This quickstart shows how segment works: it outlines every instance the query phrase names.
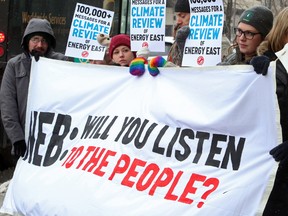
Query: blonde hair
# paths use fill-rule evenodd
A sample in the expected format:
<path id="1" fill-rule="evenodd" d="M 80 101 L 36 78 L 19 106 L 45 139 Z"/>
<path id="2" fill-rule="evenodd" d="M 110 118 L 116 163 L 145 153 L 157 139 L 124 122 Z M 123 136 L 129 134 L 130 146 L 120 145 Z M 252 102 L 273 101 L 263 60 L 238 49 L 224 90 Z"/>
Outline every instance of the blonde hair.
<path id="1" fill-rule="evenodd" d="M 287 43 L 288 33 L 288 21 L 287 23 L 288 17 L 288 7 L 285 7 L 284 9 L 280 11 L 280 12 L 276 17 L 273 26 L 271 30 L 268 34 L 266 38 L 267 42 L 268 42 L 268 46 L 273 52 L 277 52 L 281 50 L 285 45 Z"/>

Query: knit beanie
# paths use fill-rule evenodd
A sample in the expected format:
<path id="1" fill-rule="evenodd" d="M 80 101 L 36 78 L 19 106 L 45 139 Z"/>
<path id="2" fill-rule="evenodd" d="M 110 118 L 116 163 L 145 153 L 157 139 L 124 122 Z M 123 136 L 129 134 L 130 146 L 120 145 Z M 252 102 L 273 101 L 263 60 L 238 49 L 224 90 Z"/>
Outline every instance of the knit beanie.
<path id="1" fill-rule="evenodd" d="M 109 48 L 109 55 L 111 58 L 112 59 L 114 49 L 122 45 L 129 47 L 129 49 L 131 49 L 130 42 L 130 36 L 125 34 L 119 34 L 114 36 L 113 36 L 110 43 Z"/>
<path id="2" fill-rule="evenodd" d="M 271 29 L 273 25 L 273 14 L 269 8 L 262 6 L 255 6 L 244 11 L 242 14 L 240 18 L 239 23 L 241 22 L 252 26 L 259 31 L 262 35 L 264 37 L 268 34 Z"/>
<path id="3" fill-rule="evenodd" d="M 175 12 L 177 12 L 190 13 L 190 7 L 189 0 L 177 0 L 174 8 Z"/>

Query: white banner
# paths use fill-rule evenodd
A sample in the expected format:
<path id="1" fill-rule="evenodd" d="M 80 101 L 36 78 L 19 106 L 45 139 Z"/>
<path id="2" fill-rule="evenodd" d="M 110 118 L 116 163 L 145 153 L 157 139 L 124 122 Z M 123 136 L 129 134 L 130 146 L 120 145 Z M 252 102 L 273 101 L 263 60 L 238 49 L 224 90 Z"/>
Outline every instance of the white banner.
<path id="1" fill-rule="evenodd" d="M 147 70 L 142 77 L 131 76 L 128 68 L 123 67 L 80 64 L 41 58 L 36 64 L 33 60 L 27 110 L 26 139 L 29 148 L 23 159 L 19 160 L 12 180 L 7 192 L 1 211 L 8 213 L 18 213 L 31 216 L 48 215 L 74 216 L 85 215 L 118 215 L 139 216 L 143 215 L 188 216 L 210 215 L 217 216 L 253 216 L 257 209 L 274 163 L 268 151 L 276 145 L 275 88 L 274 72 L 270 71 L 267 76 L 257 75 L 251 66 L 223 66 L 204 68 L 161 68 L 158 77 L 151 77 Z"/>

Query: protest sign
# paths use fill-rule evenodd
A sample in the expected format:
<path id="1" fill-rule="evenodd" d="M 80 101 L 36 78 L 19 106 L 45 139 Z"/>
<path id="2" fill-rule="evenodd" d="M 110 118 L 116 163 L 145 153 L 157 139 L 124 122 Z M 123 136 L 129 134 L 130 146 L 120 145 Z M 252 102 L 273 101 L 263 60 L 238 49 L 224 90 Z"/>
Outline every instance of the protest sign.
<path id="1" fill-rule="evenodd" d="M 59 215 L 63 216 L 94 215 L 138 215 L 178 215 L 251 216 L 255 214 L 269 176 L 275 162 L 268 152 L 276 143 L 275 90 L 275 72 L 269 71 L 267 76 L 257 75 L 251 65 L 192 68 L 161 68 L 159 76 L 153 77 L 146 71 L 141 77 L 130 76 L 129 69 L 123 67 L 81 64 L 41 58 L 38 62 L 33 61 L 32 66 L 27 109 L 25 134 L 28 147 L 25 156 L 19 160 L 12 180 L 9 186 L 1 211 L 26 215 Z"/>
<path id="2" fill-rule="evenodd" d="M 157 51 L 164 52 L 165 50 L 165 32 L 166 4 L 166 0 L 152 0 L 142 1 L 133 0 L 131 3 L 131 12 L 130 28 L 131 48 L 133 51 L 137 51 L 143 47 L 148 47 L 149 50 L 153 52 Z"/>
<path id="3" fill-rule="evenodd" d="M 97 35 L 100 34 L 109 35 L 110 33 L 114 12 L 107 10 L 83 4 L 77 3 L 74 14 L 67 43 L 65 54 L 67 56 L 83 59 L 103 60 L 105 53 L 107 47 L 100 44 L 97 40 Z"/>
<path id="4" fill-rule="evenodd" d="M 204 1 L 200 1 L 190 0 L 190 5 L 191 13 L 189 27 L 190 25 L 190 33 L 186 41 L 184 52 L 182 66 L 214 66 L 221 62 L 221 51 L 222 35 L 224 19 L 224 9 L 222 0 Z"/>

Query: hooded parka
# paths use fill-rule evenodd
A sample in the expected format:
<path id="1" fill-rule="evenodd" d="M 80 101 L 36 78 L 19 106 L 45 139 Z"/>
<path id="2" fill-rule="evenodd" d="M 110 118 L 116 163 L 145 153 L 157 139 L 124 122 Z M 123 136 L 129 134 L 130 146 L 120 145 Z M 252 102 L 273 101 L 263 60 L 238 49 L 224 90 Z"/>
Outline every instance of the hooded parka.
<path id="1" fill-rule="evenodd" d="M 1 85 L 0 95 L 1 109 L 1 115 L 4 127 L 8 136 L 8 137 L 13 145 L 16 141 L 25 140 L 25 134 L 24 136 L 25 127 L 26 105 L 27 103 L 28 89 L 30 78 L 31 58 L 31 54 L 29 53 L 28 46 L 29 41 L 32 35 L 44 35 L 48 42 L 48 49 L 44 57 L 61 60 L 69 60 L 63 54 L 54 52 L 53 50 L 56 46 L 56 42 L 53 31 L 48 20 L 34 18 L 31 19 L 26 28 L 22 40 L 21 45 L 23 49 L 23 53 L 16 56 L 9 60 L 5 69 Z"/>

